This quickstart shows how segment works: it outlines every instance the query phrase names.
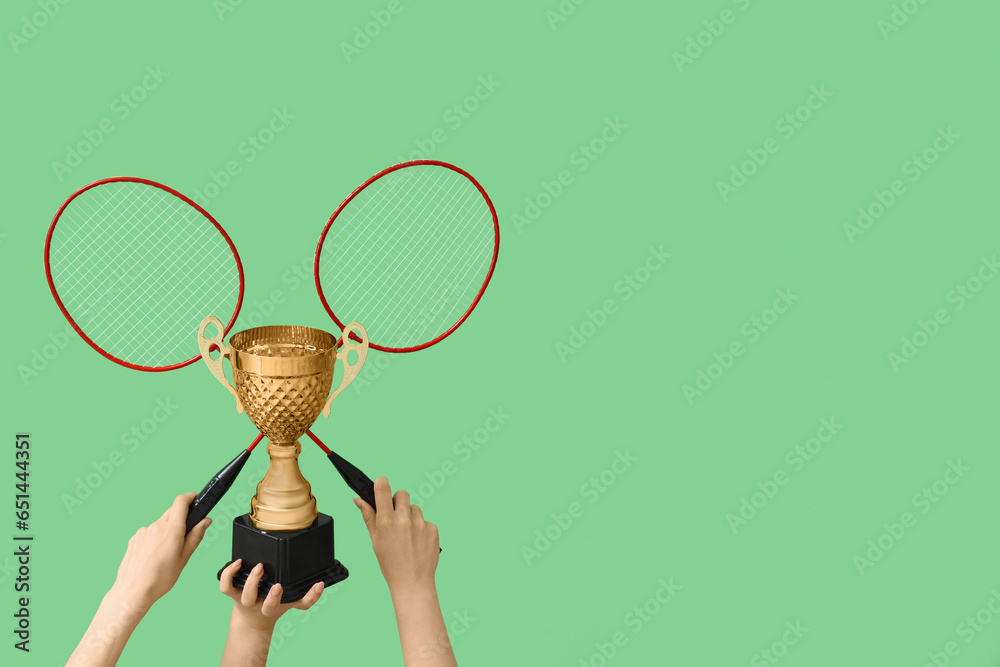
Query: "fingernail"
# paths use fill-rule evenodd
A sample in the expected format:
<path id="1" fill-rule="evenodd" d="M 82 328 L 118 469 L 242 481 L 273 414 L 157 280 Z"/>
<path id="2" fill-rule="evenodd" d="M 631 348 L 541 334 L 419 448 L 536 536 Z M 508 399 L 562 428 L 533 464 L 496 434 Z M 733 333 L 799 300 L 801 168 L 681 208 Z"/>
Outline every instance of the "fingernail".
<path id="1" fill-rule="evenodd" d="M 257 563 L 252 570 L 252 574 L 257 574 L 261 572 L 262 572 L 263 567 L 261 563 Z"/>
<path id="2" fill-rule="evenodd" d="M 212 519 L 210 518 L 207 519 L 206 528 L 211 526 L 212 522 Z"/>
<path id="3" fill-rule="evenodd" d="M 242 560 L 241 558 L 237 558 L 237 559 L 233 561 L 233 565 L 236 566 L 241 566 L 242 564 Z"/>

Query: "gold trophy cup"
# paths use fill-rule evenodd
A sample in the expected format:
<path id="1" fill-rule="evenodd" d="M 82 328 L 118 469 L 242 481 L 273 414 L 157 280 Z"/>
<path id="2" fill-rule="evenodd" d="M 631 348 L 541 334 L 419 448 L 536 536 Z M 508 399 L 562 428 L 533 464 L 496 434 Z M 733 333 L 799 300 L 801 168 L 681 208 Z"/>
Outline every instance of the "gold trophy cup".
<path id="1" fill-rule="evenodd" d="M 235 518 L 232 559 L 243 558 L 241 569 L 233 581 L 240 588 L 256 563 L 264 564 L 264 573 L 258 594 L 265 597 L 273 584 L 280 583 L 283 589 L 282 602 L 300 599 L 318 580 L 330 585 L 347 577 L 347 569 L 334 558 L 333 518 L 319 512 L 308 481 L 302 475 L 297 461 L 301 448 L 299 441 L 321 413 L 329 418 L 331 401 L 358 375 L 367 355 L 368 339 L 365 329 L 355 321 L 343 329 L 343 345 L 338 354 L 336 337 L 326 331 L 300 326 L 265 326 L 248 329 L 231 335 L 228 346 L 222 341 L 224 328 L 220 320 L 210 315 L 199 326 L 198 340 L 201 356 L 213 374 L 235 396 L 237 412 L 246 412 L 256 427 L 269 439 L 270 466 L 255 492 L 249 513 Z M 345 369 L 340 385 L 330 393 L 338 355 Z M 228 358 L 232 367 L 232 386 L 223 373 L 223 358 Z M 204 332 L 210 323 L 217 329 L 214 337 L 207 337 Z M 347 362 L 350 351 L 358 353 L 354 363 Z M 360 344 L 349 339 L 352 332 L 361 340 Z"/>

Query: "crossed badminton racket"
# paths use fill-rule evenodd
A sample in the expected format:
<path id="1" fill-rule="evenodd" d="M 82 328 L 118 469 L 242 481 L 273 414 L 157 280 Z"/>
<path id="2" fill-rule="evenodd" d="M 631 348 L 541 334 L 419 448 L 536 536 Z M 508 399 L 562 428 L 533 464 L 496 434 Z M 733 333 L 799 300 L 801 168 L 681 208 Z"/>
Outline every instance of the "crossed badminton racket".
<path id="1" fill-rule="evenodd" d="M 232 313 L 219 339 L 231 330 L 240 312 L 245 286 L 243 267 L 235 245 L 220 224 L 202 206 L 167 186 L 142 178 L 122 177 L 99 180 L 78 190 L 60 207 L 49 228 L 45 243 L 45 270 L 49 286 L 59 308 L 78 334 L 101 355 L 127 368 L 148 372 L 170 371 L 186 366 L 201 357 L 193 334 L 206 313 Z M 372 348 L 389 353 L 407 353 L 429 348 L 453 333 L 478 305 L 492 277 L 499 252 L 499 224 L 493 205 L 483 187 L 468 173 L 443 161 L 421 160 L 396 165 L 371 176 L 340 204 L 321 231 L 314 262 L 315 286 L 324 309 L 342 330 L 345 322 L 364 321 Z M 259 436 L 210 480 L 190 505 L 187 523 L 188 531 L 208 514 L 231 486 L 263 435 Z M 306 434 L 321 447 L 350 488 L 375 509 L 372 479 L 328 448 L 310 431 Z"/>

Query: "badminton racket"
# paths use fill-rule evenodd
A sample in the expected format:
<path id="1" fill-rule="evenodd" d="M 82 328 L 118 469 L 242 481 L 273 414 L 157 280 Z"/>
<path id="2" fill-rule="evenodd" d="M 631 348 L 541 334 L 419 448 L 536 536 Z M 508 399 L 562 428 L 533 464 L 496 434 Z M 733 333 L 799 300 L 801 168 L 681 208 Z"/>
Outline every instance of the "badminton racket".
<path id="1" fill-rule="evenodd" d="M 475 309 L 492 277 L 499 251 L 499 224 L 493 204 L 480 184 L 464 170 L 444 162 L 423 160 L 399 164 L 384 170 L 364 182 L 336 209 L 321 233 L 314 261 L 315 282 L 323 307 L 342 330 L 345 322 L 357 321 L 365 324 L 371 348 L 386 352 L 413 352 L 434 345 L 453 333 Z"/>
<path id="2" fill-rule="evenodd" d="M 391 353 L 415 352 L 442 341 L 466 321 L 481 299 L 493 275 L 499 253 L 499 226 L 496 211 L 485 190 L 469 173 L 453 165 L 430 159 L 397 164 L 370 177 L 339 205 L 322 231 L 315 255 L 314 276 L 321 303 L 334 322 L 343 330 L 343 322 L 360 321 L 366 326 L 370 348 Z M 320 443 L 312 433 L 308 433 L 326 453 L 346 483 L 375 509 L 373 482 L 358 469 Z"/>
<path id="3" fill-rule="evenodd" d="M 243 269 L 236 247 L 220 224 L 198 204 L 169 187 L 147 179 L 122 177 L 101 180 L 79 189 L 62 204 L 51 223 L 45 240 L 44 261 L 47 280 L 56 304 L 78 334 L 103 357 L 128 368 L 150 372 L 169 371 L 189 365 L 201 357 L 194 334 L 206 313 L 232 313 L 225 331 L 230 330 L 240 310 L 244 289 Z M 189 508 L 188 529 L 205 517 L 232 483 L 253 448 L 252 444 L 209 482 Z"/>

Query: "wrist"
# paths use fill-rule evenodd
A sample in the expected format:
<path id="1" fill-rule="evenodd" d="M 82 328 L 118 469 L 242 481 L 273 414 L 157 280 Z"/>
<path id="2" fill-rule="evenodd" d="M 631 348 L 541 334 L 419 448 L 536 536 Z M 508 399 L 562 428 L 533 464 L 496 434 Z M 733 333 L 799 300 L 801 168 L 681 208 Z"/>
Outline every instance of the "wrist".
<path id="1" fill-rule="evenodd" d="M 150 609 L 154 601 L 134 592 L 125 590 L 117 585 L 111 588 L 102 600 L 101 606 L 110 616 L 118 629 L 130 631 L 136 627 Z"/>
<path id="2" fill-rule="evenodd" d="M 243 636 L 249 633 L 253 633 L 269 640 L 272 634 L 278 618 L 268 618 L 259 613 L 253 614 L 244 613 L 243 609 L 239 601 L 235 601 L 230 621 L 230 634 L 236 632 Z"/>
<path id="3" fill-rule="evenodd" d="M 137 616 L 139 620 L 145 615 L 156 601 L 155 597 L 147 593 L 124 586 L 116 581 L 104 598 L 105 602 L 113 606 L 124 615 Z"/>
<path id="4" fill-rule="evenodd" d="M 390 594 L 394 603 L 416 600 L 426 600 L 431 599 L 436 601 L 437 597 L 436 587 L 433 580 L 427 581 L 411 581 L 397 582 L 389 584 Z"/>

